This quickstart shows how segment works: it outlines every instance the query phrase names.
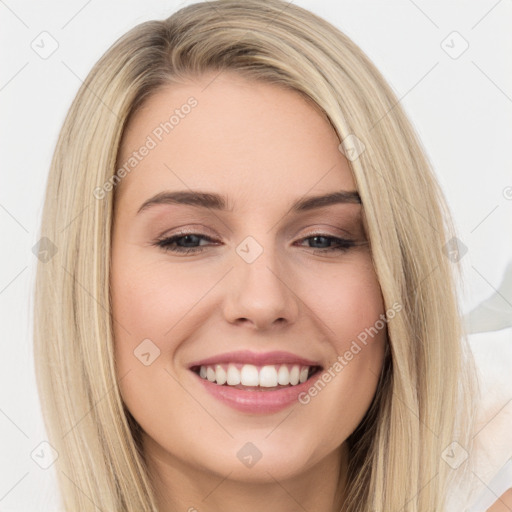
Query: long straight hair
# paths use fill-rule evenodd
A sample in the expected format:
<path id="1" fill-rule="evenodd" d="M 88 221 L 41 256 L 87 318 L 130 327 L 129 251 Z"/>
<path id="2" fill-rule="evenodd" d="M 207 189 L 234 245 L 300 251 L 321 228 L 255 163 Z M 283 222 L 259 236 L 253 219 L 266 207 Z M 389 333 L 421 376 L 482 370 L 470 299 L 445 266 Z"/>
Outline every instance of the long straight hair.
<path id="1" fill-rule="evenodd" d="M 124 130 L 132 114 L 157 90 L 208 72 L 234 71 L 244 77 L 297 91 L 317 106 L 337 132 L 362 201 L 364 223 L 386 310 L 397 301 L 403 309 L 387 322 L 388 353 L 374 400 L 365 417 L 349 439 L 350 461 L 346 499 L 342 507 L 345 512 L 392 511 L 428 512 L 444 510 L 449 479 L 464 470 L 464 464 L 456 471 L 445 460 L 442 453 L 455 442 L 470 451 L 472 367 L 458 304 L 459 265 L 447 250 L 455 233 L 448 208 L 425 153 L 394 92 L 360 48 L 334 26 L 303 8 L 277 0 L 219 0 L 189 5 L 164 20 L 143 22 L 119 39 L 95 65 L 80 88 L 63 124 L 49 172 L 40 236 L 57 252 L 47 261 L 38 263 L 35 292 L 34 336 L 36 373 L 48 437 L 59 455 L 56 465 L 63 506 L 70 511 L 157 511 L 155 494 L 140 445 L 140 429 L 122 402 L 115 370 L 113 333 L 109 287 L 112 224 L 116 190 L 104 185 L 117 179 L 117 157 Z"/>

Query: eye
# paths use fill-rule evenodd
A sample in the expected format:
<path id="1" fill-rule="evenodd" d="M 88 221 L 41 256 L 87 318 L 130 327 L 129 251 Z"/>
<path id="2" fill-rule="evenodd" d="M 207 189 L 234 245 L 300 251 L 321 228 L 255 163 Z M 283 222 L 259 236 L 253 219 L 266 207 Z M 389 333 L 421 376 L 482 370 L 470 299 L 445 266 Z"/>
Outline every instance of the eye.
<path id="1" fill-rule="evenodd" d="M 204 251 L 204 246 L 196 246 L 195 244 L 202 240 L 205 240 L 210 242 L 214 242 L 214 240 L 208 236 L 197 233 L 182 233 L 156 241 L 156 245 L 164 250 L 179 253 L 198 253 Z"/>
<path id="2" fill-rule="evenodd" d="M 316 249 L 312 252 L 324 252 L 339 251 L 344 252 L 348 250 L 352 247 L 356 245 L 356 242 L 352 240 L 335 237 L 330 236 L 326 234 L 314 234 L 314 235 L 304 238 L 300 241 L 304 241 L 311 240 L 316 244 L 323 245 L 323 247 L 317 248 L 313 248 Z"/>
<path id="3" fill-rule="evenodd" d="M 200 233 L 191 233 L 181 233 L 158 240 L 153 244 L 165 251 L 170 251 L 174 253 L 189 254 L 203 252 L 208 246 L 208 244 L 200 244 L 201 240 L 218 245 L 211 237 Z M 318 248 L 312 247 L 314 253 L 331 253 L 337 251 L 341 253 L 347 251 L 351 248 L 358 245 L 362 245 L 362 243 L 347 239 L 332 236 L 320 233 L 315 233 L 298 241 L 298 242 L 313 241 L 311 243 L 323 246 Z"/>

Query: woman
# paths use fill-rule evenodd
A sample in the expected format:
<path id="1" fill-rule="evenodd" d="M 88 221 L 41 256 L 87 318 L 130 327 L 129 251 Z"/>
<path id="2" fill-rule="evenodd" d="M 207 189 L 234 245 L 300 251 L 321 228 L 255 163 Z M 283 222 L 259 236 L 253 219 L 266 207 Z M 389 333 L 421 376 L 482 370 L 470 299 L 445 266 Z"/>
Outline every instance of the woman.
<path id="1" fill-rule="evenodd" d="M 65 510 L 141 511 L 294 510 L 336 511 L 403 510 L 418 512 L 445 510 L 450 481 L 469 469 L 472 374 L 457 303 L 453 229 L 445 201 L 416 135 L 391 89 L 361 50 L 340 31 L 304 9 L 278 1 L 221 1 L 192 4 L 165 20 L 142 23 L 119 40 L 96 64 L 77 95 L 62 129 L 51 168 L 41 231 L 59 249 L 53 258 L 37 270 L 35 339 L 37 373 L 49 438 L 60 455 L 56 464 Z"/>

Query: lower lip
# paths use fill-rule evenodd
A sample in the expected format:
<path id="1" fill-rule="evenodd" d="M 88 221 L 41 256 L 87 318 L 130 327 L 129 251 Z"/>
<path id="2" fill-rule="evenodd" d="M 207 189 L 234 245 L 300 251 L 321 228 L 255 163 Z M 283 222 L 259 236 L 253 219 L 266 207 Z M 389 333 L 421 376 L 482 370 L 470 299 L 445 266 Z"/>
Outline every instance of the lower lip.
<path id="1" fill-rule="evenodd" d="M 207 391 L 214 397 L 225 404 L 235 409 L 243 412 L 261 414 L 269 414 L 277 412 L 286 408 L 298 401 L 298 395 L 304 392 L 311 387 L 316 380 L 322 375 L 320 370 L 316 374 L 303 383 L 296 385 L 272 391 L 241 390 L 230 386 L 216 384 L 202 378 L 193 372 L 203 385 Z"/>

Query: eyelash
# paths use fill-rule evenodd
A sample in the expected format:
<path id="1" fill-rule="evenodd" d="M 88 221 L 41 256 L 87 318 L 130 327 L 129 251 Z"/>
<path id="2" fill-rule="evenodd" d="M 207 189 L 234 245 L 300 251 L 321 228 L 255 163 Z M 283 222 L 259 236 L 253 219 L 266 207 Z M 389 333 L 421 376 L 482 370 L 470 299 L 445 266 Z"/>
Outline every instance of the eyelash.
<path id="1" fill-rule="evenodd" d="M 201 233 L 186 232 L 184 233 L 179 233 L 170 237 L 157 240 L 154 244 L 166 252 L 168 251 L 181 254 L 200 253 L 204 251 L 205 246 L 193 247 L 178 247 L 180 246 L 171 247 L 172 244 L 179 240 L 188 236 L 195 236 L 210 242 L 214 242 L 214 240 L 206 235 L 199 234 Z M 352 240 L 335 237 L 320 233 L 315 233 L 303 238 L 299 241 L 304 241 L 312 238 L 319 237 L 338 242 L 338 246 L 319 249 L 313 249 L 313 253 L 331 253 L 337 251 L 343 253 L 358 244 Z"/>

